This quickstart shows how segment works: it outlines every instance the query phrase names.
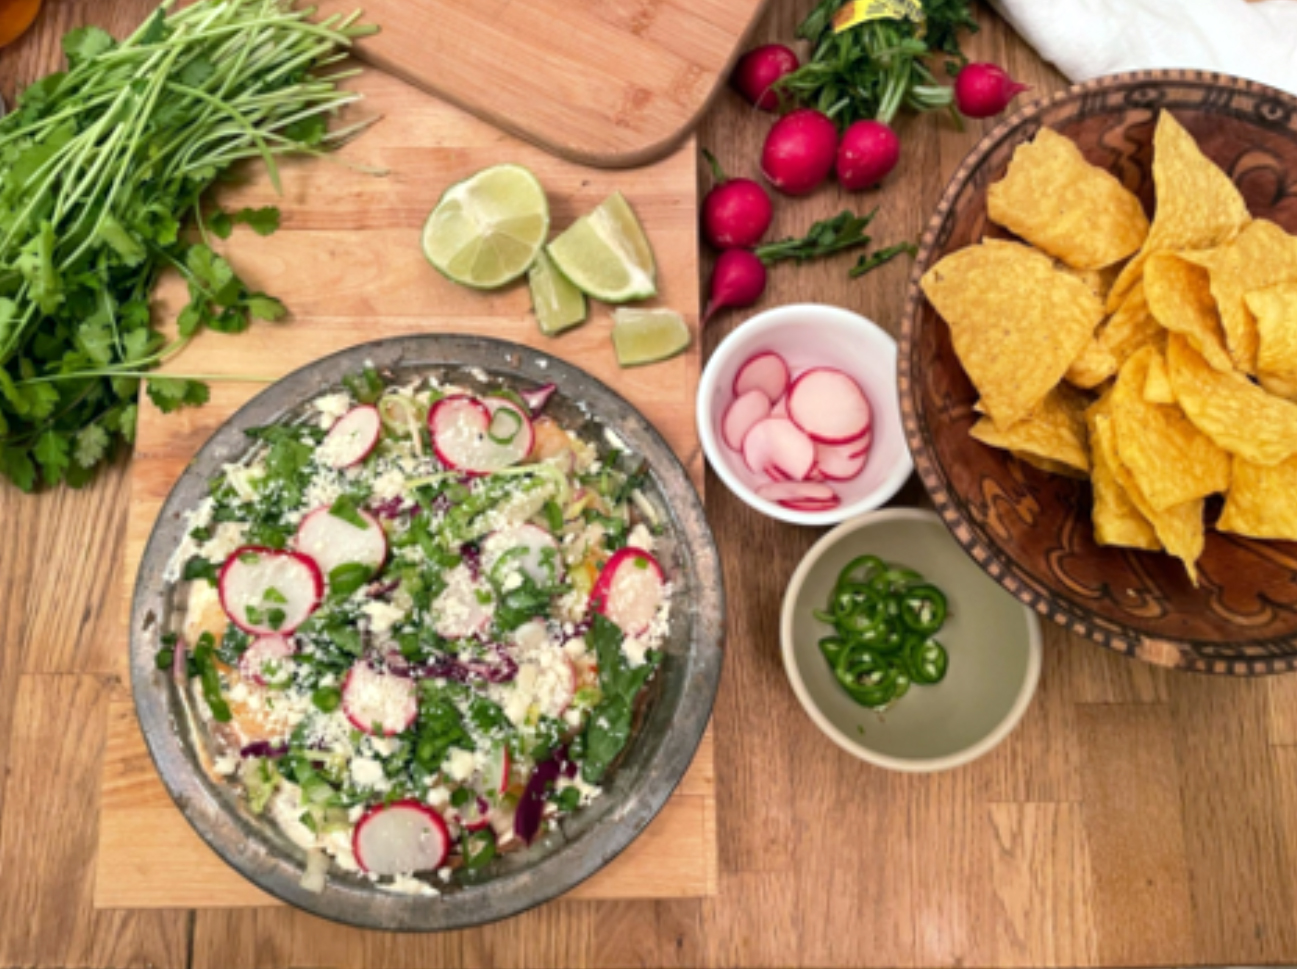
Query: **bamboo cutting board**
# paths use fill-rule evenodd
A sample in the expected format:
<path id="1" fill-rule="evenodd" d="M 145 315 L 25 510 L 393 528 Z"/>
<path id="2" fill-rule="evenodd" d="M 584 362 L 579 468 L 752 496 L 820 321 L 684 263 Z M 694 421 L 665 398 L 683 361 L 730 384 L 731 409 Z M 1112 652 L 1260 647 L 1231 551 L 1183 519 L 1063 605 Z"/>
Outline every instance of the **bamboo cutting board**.
<path id="1" fill-rule="evenodd" d="M 363 5 L 365 22 L 379 24 L 383 32 L 358 44 L 359 56 L 566 158 L 603 167 L 624 167 L 656 161 L 681 143 L 711 100 L 767 0 L 365 0 L 323 0 L 323 12 L 345 14 Z"/>
<path id="2" fill-rule="evenodd" d="M 251 286 L 280 296 L 293 314 L 287 324 L 259 324 L 240 336 L 204 333 L 168 367 L 172 372 L 277 377 L 329 353 L 372 339 L 423 332 L 472 332 L 534 345 L 576 363 L 615 387 L 651 420 L 680 456 L 701 489 L 703 461 L 694 430 L 693 400 L 700 369 L 699 346 L 664 364 L 632 371 L 620 371 L 611 350 L 608 308 L 592 305 L 592 318 L 582 327 L 555 340 L 541 336 L 531 315 L 525 283 L 490 295 L 456 287 L 427 265 L 418 246 L 421 224 L 445 187 L 487 165 L 510 160 L 530 167 L 547 189 L 556 232 L 618 188 L 639 212 L 659 261 L 660 303 L 681 310 L 696 330 L 698 298 L 695 153 L 692 142 L 654 166 L 631 172 L 601 172 L 561 161 L 387 75 L 371 70 L 354 84 L 368 95 L 360 114 L 382 113 L 383 120 L 340 154 L 346 161 L 387 167 L 391 174 L 377 178 L 328 161 L 296 160 L 283 165 L 284 197 L 276 197 L 263 171 L 219 199 L 226 208 L 278 204 L 283 212 L 283 229 L 267 240 L 241 229 L 222 248 Z M 279 904 L 225 865 L 197 836 L 175 808 L 152 767 L 129 696 L 125 623 L 119 653 L 121 685 L 110 706 L 102 785 L 95 905 L 101 908 L 210 908 Z M 715 797 L 710 732 L 685 779 L 654 823 L 617 861 L 571 894 L 584 898 L 698 897 L 716 893 Z M 165 416 L 143 402 L 131 474 L 132 496 L 121 581 L 125 613 L 144 546 L 165 496 L 199 447 L 234 410 L 263 387 L 264 383 L 214 382 L 207 406 Z M 169 279 L 158 292 L 160 318 L 173 320 L 185 297 L 177 279 Z"/>

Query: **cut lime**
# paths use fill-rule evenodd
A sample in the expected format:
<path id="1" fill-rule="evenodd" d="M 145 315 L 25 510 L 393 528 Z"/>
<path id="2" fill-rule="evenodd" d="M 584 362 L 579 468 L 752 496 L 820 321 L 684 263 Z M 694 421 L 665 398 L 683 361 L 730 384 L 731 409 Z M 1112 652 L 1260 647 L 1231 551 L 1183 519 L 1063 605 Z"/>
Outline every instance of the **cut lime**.
<path id="1" fill-rule="evenodd" d="M 529 271 L 528 277 L 534 310 L 541 332 L 547 335 L 555 335 L 581 323 L 586 319 L 587 307 L 584 294 L 557 270 L 549 256 L 542 249 Z"/>
<path id="2" fill-rule="evenodd" d="M 578 220 L 548 246 L 548 253 L 564 275 L 587 295 L 608 303 L 622 303 L 648 298 L 656 294 L 656 268 L 651 248 L 632 209 L 620 193 L 614 193 L 592 212 Z"/>
<path id="3" fill-rule="evenodd" d="M 623 367 L 637 366 L 661 361 L 677 355 L 689 346 L 691 339 L 690 330 L 680 314 L 668 309 L 642 309 L 620 308 L 614 311 L 613 342 L 619 365 Z"/>
<path id="4" fill-rule="evenodd" d="M 487 168 L 447 189 L 425 223 L 422 240 L 423 252 L 431 264 L 451 280 L 473 288 L 490 289 L 504 285 L 527 272 L 547 238 L 549 223 L 548 203 L 543 188 L 532 173 L 519 165 L 506 164 Z"/>

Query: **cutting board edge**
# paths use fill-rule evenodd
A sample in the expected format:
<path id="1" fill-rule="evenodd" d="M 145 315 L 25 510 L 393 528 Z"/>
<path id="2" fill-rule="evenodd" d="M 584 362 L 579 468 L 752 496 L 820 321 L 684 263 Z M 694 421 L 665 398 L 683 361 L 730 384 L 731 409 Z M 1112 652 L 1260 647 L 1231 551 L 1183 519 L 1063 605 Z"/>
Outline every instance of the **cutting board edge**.
<path id="1" fill-rule="evenodd" d="M 609 170 L 638 168 L 661 160 L 677 149 L 694 131 L 700 121 L 720 95 L 737 60 L 773 0 L 759 0 L 747 27 L 739 35 L 721 70 L 717 74 L 710 89 L 694 111 L 677 129 L 658 139 L 621 151 L 599 152 L 561 143 L 529 128 L 523 123 L 427 81 L 381 54 L 372 54 L 363 43 L 356 46 L 355 54 L 358 59 L 460 109 L 489 124 L 526 141 L 562 159 L 578 164 Z"/>

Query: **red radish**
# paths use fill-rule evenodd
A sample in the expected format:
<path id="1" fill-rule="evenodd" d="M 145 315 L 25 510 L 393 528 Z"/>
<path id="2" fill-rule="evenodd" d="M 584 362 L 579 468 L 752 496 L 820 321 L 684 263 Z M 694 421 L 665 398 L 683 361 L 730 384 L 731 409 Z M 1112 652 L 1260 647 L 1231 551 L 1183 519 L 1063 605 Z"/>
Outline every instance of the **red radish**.
<path id="1" fill-rule="evenodd" d="M 787 195 L 799 196 L 810 193 L 825 179 L 834 165 L 838 137 L 836 125 L 823 112 L 801 107 L 776 121 L 767 136 L 762 153 L 761 165 L 762 173 L 775 188 Z"/>
<path id="2" fill-rule="evenodd" d="M 753 390 L 760 390 L 771 403 L 779 401 L 783 396 L 790 382 L 790 372 L 786 362 L 778 354 L 771 351 L 764 351 L 754 355 L 744 362 L 736 373 L 732 385 L 732 391 L 736 397 Z"/>
<path id="3" fill-rule="evenodd" d="M 372 808 L 361 818 L 353 832 L 352 847 L 357 863 L 366 872 L 382 876 L 394 876 L 435 870 L 442 866 L 449 853 L 451 841 L 445 821 L 427 805 L 411 798 Z"/>
<path id="4" fill-rule="evenodd" d="M 241 676 L 259 685 L 281 684 L 287 681 L 291 665 L 290 659 L 296 652 L 294 645 L 282 635 L 260 636 L 247 648 L 239 659 L 238 668 Z"/>
<path id="5" fill-rule="evenodd" d="M 832 510 L 840 505 L 840 500 L 836 494 L 830 501 L 812 501 L 786 500 L 778 503 L 794 511 L 821 512 Z"/>
<path id="6" fill-rule="evenodd" d="M 736 248 L 723 251 L 718 257 L 714 265 L 709 285 L 709 298 L 701 322 L 706 323 L 716 311 L 725 308 L 740 308 L 750 306 L 758 300 L 764 291 L 767 281 L 767 271 L 764 263 L 750 250 Z"/>
<path id="7" fill-rule="evenodd" d="M 483 758 L 484 762 L 481 771 L 485 785 L 489 791 L 502 795 L 506 793 L 509 787 L 512 768 L 512 762 L 508 747 L 504 743 L 490 749 Z"/>
<path id="8" fill-rule="evenodd" d="M 735 451 L 741 451 L 744 437 L 755 424 L 770 416 L 770 400 L 761 390 L 753 389 L 733 400 L 722 416 L 722 437 L 728 447 Z"/>
<path id="9" fill-rule="evenodd" d="M 743 457 L 749 469 L 758 474 L 766 474 L 772 477 L 778 475 L 797 481 L 803 480 L 814 465 L 815 449 L 812 440 L 791 421 L 782 419 L 767 419 L 753 426 L 744 440 Z"/>
<path id="10" fill-rule="evenodd" d="M 1002 112 L 1019 93 L 1029 90 L 1029 86 L 1016 82 L 1001 68 L 993 63 L 968 63 L 957 76 L 954 87 L 956 104 L 960 113 L 969 118 L 987 118 Z"/>
<path id="11" fill-rule="evenodd" d="M 363 529 L 332 513 L 329 506 L 322 506 L 309 513 L 302 519 L 296 534 L 296 549 L 314 560 L 326 578 L 341 564 L 356 563 L 377 570 L 386 559 L 388 548 L 385 533 L 377 519 L 366 511 L 358 511 L 359 516 L 366 523 Z"/>
<path id="12" fill-rule="evenodd" d="M 770 417 L 788 418 L 787 401 L 786 393 L 777 400 L 771 410 Z"/>
<path id="13" fill-rule="evenodd" d="M 548 531 L 534 524 L 526 523 L 493 532 L 482 541 L 482 561 L 486 574 L 494 581 L 504 581 L 509 571 L 518 570 L 527 575 L 541 588 L 549 588 L 562 578 L 561 556 L 558 542 Z M 500 577 L 495 575 L 495 568 L 507 554 Z"/>
<path id="14" fill-rule="evenodd" d="M 243 631 L 256 635 L 289 634 L 316 610 L 324 593 L 324 581 L 318 566 L 311 558 L 298 552 L 278 550 L 257 546 L 244 546 L 235 550 L 226 560 L 218 576 L 218 590 L 222 607 L 231 621 Z"/>
<path id="15" fill-rule="evenodd" d="M 476 796 L 461 808 L 456 809 L 455 819 L 460 827 L 467 831 L 474 832 L 482 830 L 489 826 L 490 822 L 489 816 L 490 808 L 489 802 L 481 796 Z"/>
<path id="16" fill-rule="evenodd" d="M 732 85 L 745 99 L 758 108 L 765 111 L 775 111 L 779 105 L 778 93 L 771 89 L 775 82 L 800 67 L 798 57 L 790 48 L 779 44 L 768 44 L 753 49 L 744 54 L 737 63 L 731 78 Z"/>
<path id="17" fill-rule="evenodd" d="M 502 398 L 486 398 L 482 400 L 465 395 L 454 395 L 442 399 L 430 411 L 428 423 L 437 457 L 448 467 L 479 475 L 494 472 L 522 461 L 530 451 L 534 440 L 534 431 L 530 416 L 515 404 Z"/>
<path id="18" fill-rule="evenodd" d="M 378 441 L 382 430 L 382 420 L 377 408 L 368 404 L 352 408 L 334 424 L 320 445 L 319 455 L 323 463 L 335 468 L 346 468 L 360 463 L 372 452 Z"/>
<path id="19" fill-rule="evenodd" d="M 484 630 L 490 621 L 491 613 L 487 607 L 479 598 L 479 594 L 490 592 L 485 586 L 479 583 L 467 565 L 461 564 L 444 574 L 445 588 L 433 603 L 432 610 L 436 632 L 446 639 L 462 639 Z"/>
<path id="20" fill-rule="evenodd" d="M 862 450 L 850 451 L 855 445 L 834 445 L 816 444 L 816 467 L 825 480 L 844 481 L 856 478 L 864 468 L 868 458 L 868 446 Z"/>
<path id="21" fill-rule="evenodd" d="M 628 546 L 615 553 L 604 566 L 590 596 L 590 604 L 594 611 L 602 614 L 615 623 L 626 635 L 639 635 L 647 630 L 655 617 L 664 595 L 665 580 L 661 567 L 655 558 L 646 551 Z"/>
<path id="22" fill-rule="evenodd" d="M 824 482 L 826 478 L 817 461 L 812 467 L 811 471 L 806 476 L 805 481 L 812 482 Z"/>
<path id="23" fill-rule="evenodd" d="M 847 374 L 833 368 L 819 367 L 803 372 L 793 383 L 788 393 L 788 407 L 790 419 L 803 431 L 818 442 L 840 444 L 859 439 L 870 429 L 872 416 L 870 404 L 859 384 Z"/>
<path id="24" fill-rule="evenodd" d="M 895 167 L 900 158 L 900 141 L 893 129 L 878 120 L 861 120 L 852 124 L 843 135 L 836 154 L 836 173 L 840 186 L 849 191 L 856 191 L 878 185 Z"/>
<path id="25" fill-rule="evenodd" d="M 415 683 L 409 677 L 375 671 L 362 659 L 355 664 L 345 676 L 341 689 L 343 710 L 349 722 L 359 730 L 370 735 L 393 736 L 409 728 L 415 720 L 418 710 Z"/>
<path id="26" fill-rule="evenodd" d="M 702 152 L 711 166 L 716 183 L 707 194 L 702 204 L 702 227 L 705 239 L 717 249 L 748 248 L 756 245 L 769 227 L 773 214 L 772 204 L 765 190 L 755 181 L 745 178 L 727 178 L 716 159 L 706 149 Z"/>
<path id="27" fill-rule="evenodd" d="M 781 504 L 793 503 L 811 505 L 824 505 L 826 510 L 838 504 L 838 497 L 832 488 L 826 484 L 815 482 L 781 482 L 762 485 L 756 489 L 757 495 L 767 500 Z M 821 510 L 819 509 L 802 509 L 806 510 Z"/>

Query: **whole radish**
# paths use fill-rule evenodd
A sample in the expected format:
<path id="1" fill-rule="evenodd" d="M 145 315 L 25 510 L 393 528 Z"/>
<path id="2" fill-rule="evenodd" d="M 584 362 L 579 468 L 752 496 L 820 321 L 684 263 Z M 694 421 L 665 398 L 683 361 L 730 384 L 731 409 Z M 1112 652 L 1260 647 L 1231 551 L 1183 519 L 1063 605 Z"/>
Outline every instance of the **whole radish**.
<path id="1" fill-rule="evenodd" d="M 1029 86 L 1018 83 L 996 64 L 984 63 L 970 63 L 961 70 L 954 84 L 956 104 L 960 113 L 967 117 L 980 119 L 993 116 L 1004 110 L 1018 93 L 1029 90 Z"/>
<path id="2" fill-rule="evenodd" d="M 756 245 L 769 227 L 773 214 L 772 204 L 766 191 L 755 181 L 745 178 L 727 178 L 714 156 L 704 149 L 703 154 L 711 166 L 716 183 L 706 196 L 702 206 L 702 227 L 705 239 L 717 249 L 748 248 Z"/>
<path id="3" fill-rule="evenodd" d="M 779 97 L 772 87 L 779 79 L 800 67 L 798 57 L 790 48 L 779 44 L 768 44 L 750 50 L 739 59 L 732 74 L 731 83 L 744 98 L 758 108 L 765 111 L 775 111 L 779 105 Z"/>
<path id="4" fill-rule="evenodd" d="M 708 302 L 702 320 L 704 324 L 717 311 L 723 308 L 738 308 L 752 305 L 762 294 L 766 286 L 767 272 L 765 265 L 754 253 L 746 249 L 728 249 L 720 254 L 715 264 L 710 282 Z"/>
<path id="5" fill-rule="evenodd" d="M 838 141 L 836 126 L 826 115 L 815 109 L 804 108 L 795 110 L 776 121 L 768 134 L 762 150 L 761 167 L 763 175 L 776 189 L 787 195 L 799 196 L 810 193 L 825 179 L 834 165 Z"/>
<path id="6" fill-rule="evenodd" d="M 861 120 L 852 124 L 843 135 L 837 150 L 836 163 L 837 178 L 842 187 L 850 191 L 859 190 L 877 185 L 897 165 L 900 154 L 900 142 L 895 132 L 886 124 L 873 120 Z"/>

